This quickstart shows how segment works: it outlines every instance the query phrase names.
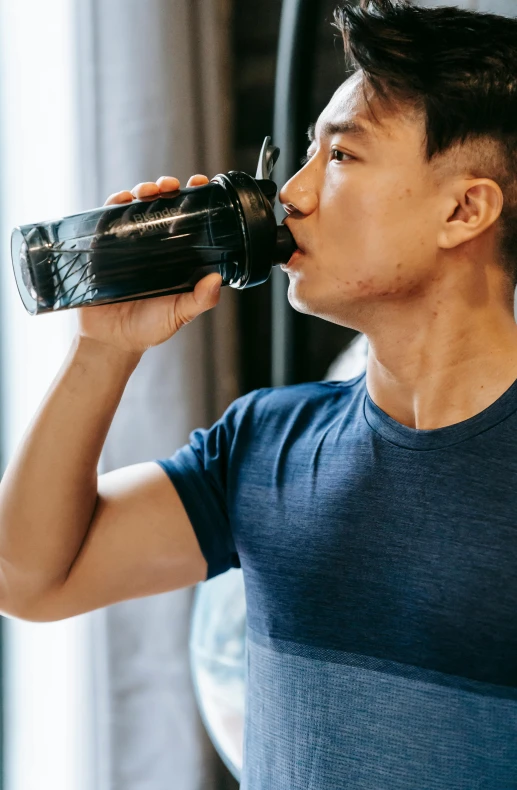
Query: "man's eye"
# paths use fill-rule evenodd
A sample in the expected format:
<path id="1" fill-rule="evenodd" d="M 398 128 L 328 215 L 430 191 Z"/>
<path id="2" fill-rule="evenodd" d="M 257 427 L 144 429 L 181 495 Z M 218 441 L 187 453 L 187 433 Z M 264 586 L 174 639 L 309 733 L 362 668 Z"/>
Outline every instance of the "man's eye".
<path id="1" fill-rule="evenodd" d="M 331 159 L 333 159 L 333 154 L 339 154 L 350 159 L 354 158 L 350 155 L 337 149 L 331 149 Z M 300 163 L 302 167 L 307 164 L 312 157 L 312 155 L 305 155 L 300 159 Z M 333 161 L 345 161 L 337 159 Z"/>
<path id="2" fill-rule="evenodd" d="M 334 154 L 338 154 L 349 159 L 353 159 L 354 158 L 350 155 L 344 152 L 337 149 L 332 149 L 331 151 L 331 155 Z M 336 160 L 339 161 L 345 161 L 343 160 Z"/>

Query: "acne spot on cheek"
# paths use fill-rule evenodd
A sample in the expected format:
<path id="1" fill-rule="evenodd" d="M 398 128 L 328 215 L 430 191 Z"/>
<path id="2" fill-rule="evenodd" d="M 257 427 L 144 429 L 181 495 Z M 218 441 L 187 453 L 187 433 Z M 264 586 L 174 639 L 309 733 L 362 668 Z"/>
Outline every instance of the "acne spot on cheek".
<path id="1" fill-rule="evenodd" d="M 366 281 L 360 280 L 357 281 L 357 285 L 363 293 L 374 292 L 376 287 L 374 278 L 370 276 Z"/>

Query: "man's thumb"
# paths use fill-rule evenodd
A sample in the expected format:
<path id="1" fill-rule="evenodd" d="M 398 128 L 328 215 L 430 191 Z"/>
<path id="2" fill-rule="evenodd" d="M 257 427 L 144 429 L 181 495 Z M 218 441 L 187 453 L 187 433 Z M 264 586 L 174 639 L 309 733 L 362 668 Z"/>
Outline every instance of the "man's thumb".
<path id="1" fill-rule="evenodd" d="M 196 284 L 193 294 L 196 303 L 204 310 L 211 308 L 217 304 L 222 283 L 222 278 L 220 274 L 215 274 L 215 273 L 205 277 Z"/>

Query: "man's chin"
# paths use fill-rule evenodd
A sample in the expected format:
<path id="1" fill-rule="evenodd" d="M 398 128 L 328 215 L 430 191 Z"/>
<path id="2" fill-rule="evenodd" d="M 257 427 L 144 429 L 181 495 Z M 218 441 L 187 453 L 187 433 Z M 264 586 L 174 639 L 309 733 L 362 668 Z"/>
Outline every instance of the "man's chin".
<path id="1" fill-rule="evenodd" d="M 354 313 L 354 304 L 343 299 L 342 302 L 336 303 L 336 293 L 331 294 L 319 291 L 315 288 L 309 288 L 306 282 L 302 283 L 298 280 L 292 279 L 289 284 L 288 295 L 288 300 L 292 308 L 298 312 L 316 317 L 331 323 L 354 328 L 348 321 Z"/>
<path id="2" fill-rule="evenodd" d="M 299 281 L 291 279 L 289 284 L 288 293 L 288 300 L 290 304 L 296 311 L 307 314 L 314 315 L 317 300 L 314 294 L 310 294 L 310 289 L 306 288 L 306 284 L 301 285 Z"/>

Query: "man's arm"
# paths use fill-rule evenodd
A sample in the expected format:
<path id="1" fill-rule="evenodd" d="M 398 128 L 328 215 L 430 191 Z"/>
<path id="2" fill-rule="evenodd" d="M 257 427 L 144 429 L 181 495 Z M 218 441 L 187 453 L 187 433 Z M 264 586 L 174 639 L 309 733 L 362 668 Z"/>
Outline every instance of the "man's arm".
<path id="1" fill-rule="evenodd" d="M 7 468 L 0 485 L 0 613 L 29 620 L 60 619 L 121 600 L 148 595 L 195 583 L 206 576 L 206 565 L 186 513 L 169 478 L 157 463 L 138 464 L 97 477 L 97 466 L 106 436 L 129 378 L 147 348 L 162 343 L 199 314 L 218 304 L 221 275 L 211 274 L 199 281 L 193 292 L 150 299 L 78 308 L 78 331 L 68 355 Z M 178 179 L 164 177 L 155 184 L 147 181 L 130 192 L 115 193 L 106 203 L 119 203 L 179 188 Z M 193 176 L 186 186 L 209 182 L 205 176 Z"/>
<path id="2" fill-rule="evenodd" d="M 34 621 L 52 621 L 67 618 L 121 601 L 161 593 L 195 584 L 206 579 L 207 565 L 183 505 L 169 478 L 157 463 L 148 462 L 122 468 L 99 477 L 96 507 L 82 546 L 73 563 L 65 580 L 39 597 L 27 613 L 27 619 Z"/>
<path id="3" fill-rule="evenodd" d="M 63 366 L 27 432 L 0 485 L 0 612 L 27 620 L 49 620 L 60 619 L 129 598 L 140 597 L 192 584 L 206 577 L 206 565 L 181 502 L 169 478 L 156 463 L 144 463 L 116 470 L 97 478 L 96 468 L 106 435 L 127 382 L 139 359 L 85 338 L 76 337 Z"/>

